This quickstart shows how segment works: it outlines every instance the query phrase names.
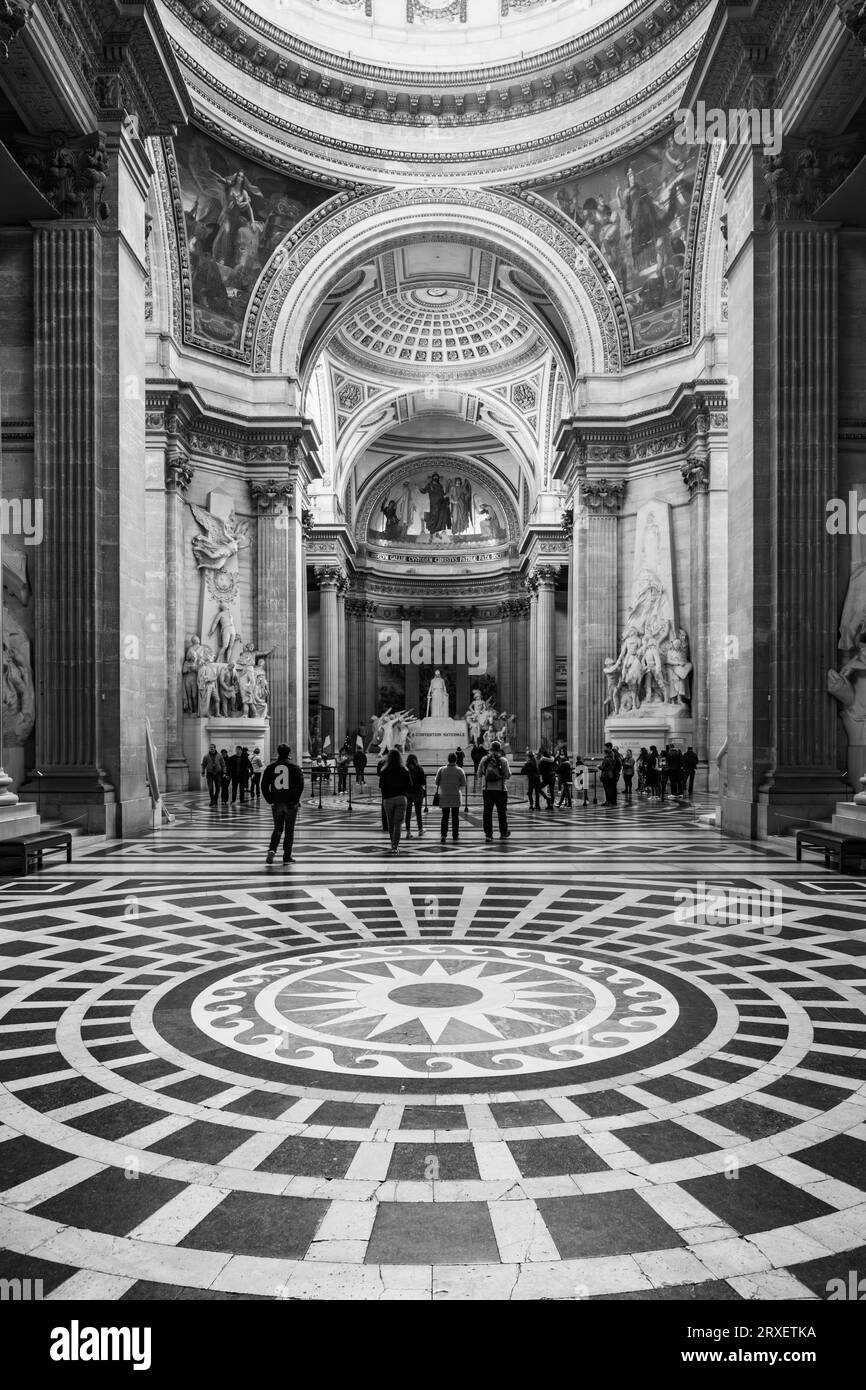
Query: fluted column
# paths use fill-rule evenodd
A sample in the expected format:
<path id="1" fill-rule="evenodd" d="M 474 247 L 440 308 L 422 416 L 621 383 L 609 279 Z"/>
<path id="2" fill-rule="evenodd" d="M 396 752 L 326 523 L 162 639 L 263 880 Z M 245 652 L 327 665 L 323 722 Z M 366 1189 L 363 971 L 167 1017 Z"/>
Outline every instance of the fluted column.
<path id="1" fill-rule="evenodd" d="M 533 571 L 537 589 L 535 644 L 536 698 L 539 721 L 542 711 L 546 708 L 556 706 L 556 651 L 555 592 L 558 567 L 551 565 L 540 565 Z"/>
<path id="2" fill-rule="evenodd" d="M 182 790 L 188 787 L 188 767 L 183 748 L 182 703 L 182 665 L 184 653 L 183 568 L 183 523 L 184 499 L 194 472 L 176 438 L 170 436 L 167 442 L 165 466 L 165 622 L 166 720 L 166 777 L 168 790 Z"/>
<path id="3" fill-rule="evenodd" d="M 709 509 L 709 462 L 706 456 L 706 413 L 699 417 L 699 436 L 697 452 L 692 453 L 682 467 L 682 475 L 690 494 L 690 603 L 691 621 L 690 648 L 693 667 L 691 678 L 691 710 L 694 728 L 694 748 L 701 764 L 706 763 L 708 754 L 709 694 L 709 577 L 708 573 Z"/>
<path id="4" fill-rule="evenodd" d="M 576 579 L 577 597 L 576 609 L 578 665 L 578 747 L 583 756 L 600 755 L 604 742 L 604 705 L 606 690 L 603 667 L 605 659 L 616 656 L 618 648 L 618 594 L 617 523 L 625 491 L 625 482 L 583 478 L 580 484 L 578 526 L 581 540 Z"/>
<path id="5" fill-rule="evenodd" d="M 530 575 L 524 582 L 528 597 L 529 612 L 527 650 L 528 669 L 527 676 L 528 743 L 536 751 L 539 745 L 540 721 L 538 697 L 537 643 L 538 587 L 534 575 Z"/>
<path id="6" fill-rule="evenodd" d="M 269 688 L 270 743 L 273 751 L 280 742 L 288 743 L 295 754 L 302 752 L 303 680 L 303 541 L 297 503 L 298 480 L 295 470 L 290 467 L 281 477 L 251 480 L 249 486 L 257 517 L 257 628 L 259 649 L 272 653 L 267 660 Z"/>
<path id="7" fill-rule="evenodd" d="M 345 656 L 345 648 L 340 639 L 341 613 L 341 591 L 345 584 L 345 575 L 338 566 L 326 566 L 315 569 L 320 592 L 320 705 L 334 709 L 334 739 L 338 747 L 342 739 L 341 728 L 340 668 Z"/>
<path id="8" fill-rule="evenodd" d="M 512 678 L 511 605 L 508 601 L 501 603 L 498 612 L 498 626 L 497 630 L 498 648 L 496 677 L 497 683 L 497 698 L 499 707 L 510 713 L 514 713 L 514 700 Z"/>
<path id="9" fill-rule="evenodd" d="M 833 153 L 787 137 L 781 155 L 765 160 L 750 147 L 729 148 L 721 164 L 728 206 L 737 206 L 737 218 L 729 220 L 729 358 L 739 374 L 739 391 L 729 402 L 729 551 L 728 626 L 734 653 L 728 664 L 727 790 L 722 802 L 722 827 L 735 834 L 770 835 L 803 820 L 828 816 L 845 794 L 845 782 L 836 765 L 837 707 L 827 693 L 827 670 L 837 664 L 838 608 L 836 594 L 837 551 L 826 525 L 826 500 L 838 495 L 837 308 L 837 232 L 832 226 L 809 221 L 835 180 Z"/>
<path id="10" fill-rule="evenodd" d="M 113 118 L 91 137 L 54 138 L 47 153 L 33 144 L 28 169 L 53 190 L 62 219 L 34 226 L 34 417 L 36 494 L 44 503 L 44 537 L 36 558 L 36 757 L 42 810 L 111 834 L 138 834 L 151 823 L 151 800 L 146 782 L 146 682 L 145 409 L 144 300 L 145 270 L 145 199 L 153 170 L 133 121 Z"/>
<path id="11" fill-rule="evenodd" d="M 338 585 L 337 602 L 338 679 L 338 702 L 335 720 L 335 738 L 336 748 L 341 748 L 347 732 L 348 718 L 347 710 L 348 686 L 348 660 L 346 598 L 348 590 L 348 580 L 344 575 Z"/>

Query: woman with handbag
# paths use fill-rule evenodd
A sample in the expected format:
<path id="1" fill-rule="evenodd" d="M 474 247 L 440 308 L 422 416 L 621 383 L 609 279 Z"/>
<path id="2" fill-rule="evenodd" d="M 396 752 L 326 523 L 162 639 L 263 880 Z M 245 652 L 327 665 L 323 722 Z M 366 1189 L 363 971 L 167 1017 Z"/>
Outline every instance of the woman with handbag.
<path id="1" fill-rule="evenodd" d="M 441 809 L 441 844 L 446 844 L 449 821 L 450 817 L 452 830 L 452 839 L 456 842 L 459 838 L 459 814 L 461 801 L 466 784 L 465 774 L 458 765 L 456 752 L 448 755 L 448 763 L 438 769 L 436 776 L 436 792 L 434 796 L 434 806 L 439 805 Z"/>

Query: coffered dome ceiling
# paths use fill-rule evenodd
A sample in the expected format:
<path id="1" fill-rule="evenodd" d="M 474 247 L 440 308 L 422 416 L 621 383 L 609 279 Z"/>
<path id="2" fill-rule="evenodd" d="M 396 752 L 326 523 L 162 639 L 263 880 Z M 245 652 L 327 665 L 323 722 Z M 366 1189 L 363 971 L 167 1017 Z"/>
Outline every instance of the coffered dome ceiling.
<path id="1" fill-rule="evenodd" d="M 367 358 L 372 369 L 386 361 L 417 368 L 422 375 L 439 364 L 477 369 L 479 365 L 495 361 L 498 371 L 507 367 L 513 358 L 540 355 L 546 348 L 534 326 L 517 309 L 495 298 L 464 289 L 431 284 L 383 297 L 362 308 L 343 324 L 331 349 L 338 355 L 357 360 Z"/>

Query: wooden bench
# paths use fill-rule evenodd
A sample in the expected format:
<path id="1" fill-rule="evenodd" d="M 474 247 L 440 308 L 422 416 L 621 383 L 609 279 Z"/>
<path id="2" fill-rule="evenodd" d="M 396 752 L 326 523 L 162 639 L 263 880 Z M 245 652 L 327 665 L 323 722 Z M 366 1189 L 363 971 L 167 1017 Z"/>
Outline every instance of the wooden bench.
<path id="1" fill-rule="evenodd" d="M 837 859 L 840 873 L 845 871 L 845 863 L 846 857 L 866 858 L 866 838 L 846 835 L 839 832 L 802 828 L 795 831 L 796 851 L 796 861 L 802 860 L 802 847 L 820 849 L 824 851 L 825 863 L 829 864 L 833 859 Z"/>
<path id="2" fill-rule="evenodd" d="M 26 877 L 33 869 L 42 870 L 42 856 L 45 851 L 66 848 L 66 863 L 72 862 L 72 837 L 69 831 L 47 831 L 33 833 L 15 838 L 0 840 L 0 873 L 19 873 Z M 14 861 L 13 867 L 8 869 L 4 866 L 10 860 Z"/>

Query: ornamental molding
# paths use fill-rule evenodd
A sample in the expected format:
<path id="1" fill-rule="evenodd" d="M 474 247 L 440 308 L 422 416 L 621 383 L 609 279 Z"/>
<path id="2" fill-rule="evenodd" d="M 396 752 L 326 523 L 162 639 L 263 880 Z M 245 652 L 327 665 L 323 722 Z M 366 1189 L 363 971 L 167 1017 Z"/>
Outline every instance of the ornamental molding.
<path id="1" fill-rule="evenodd" d="M 451 151 L 402 150 L 397 158 L 400 164 L 471 165 L 471 177 L 476 180 L 479 162 L 501 166 L 506 159 L 516 168 L 534 169 L 540 155 L 549 164 L 548 156 L 559 147 L 584 143 L 593 132 L 610 129 L 621 117 L 624 140 L 629 141 L 628 131 L 635 125 L 635 114 L 639 109 L 641 134 L 634 147 L 652 138 L 657 131 L 669 130 L 672 99 L 685 84 L 702 45 L 700 39 L 686 53 L 645 87 L 599 112 L 593 105 L 593 114 L 558 133 L 549 133 L 489 150 Z M 196 95 L 224 114 L 225 128 L 233 130 L 238 124 L 256 132 L 264 127 L 283 143 L 309 144 L 313 141 L 316 154 L 326 148 L 334 162 L 341 154 L 345 165 L 352 159 L 374 166 L 372 171 L 364 170 L 362 177 L 376 177 L 375 166 L 383 162 L 382 146 L 360 144 L 300 125 L 256 104 L 221 82 L 211 73 L 179 48 L 186 70 L 197 82 Z M 625 145 L 597 156 L 594 162 L 602 164 L 618 159 Z M 526 117 L 525 111 L 519 110 L 514 115 Z M 198 112 L 195 119 L 200 122 L 204 113 Z M 234 136 L 221 135 L 231 143 Z M 651 124 L 653 113 L 657 113 L 655 124 Z M 422 130 L 430 123 L 420 121 Z"/>
<path id="2" fill-rule="evenodd" d="M 87 135 L 75 136 L 56 131 L 50 137 L 20 136 L 15 141 L 21 165 L 28 177 L 63 220 L 89 220 L 99 225 L 109 218 L 109 207 L 105 196 L 108 181 L 109 161 L 106 134 L 100 130 Z"/>
<path id="3" fill-rule="evenodd" d="M 165 0 L 169 8 L 198 39 L 223 58 L 258 81 L 311 106 L 358 119 L 406 125 L 438 124 L 444 126 L 501 122 L 545 111 L 591 96 L 630 72 L 634 89 L 637 71 L 674 42 L 713 0 L 667 0 L 657 8 L 653 0 L 634 0 L 627 8 L 578 37 L 533 57 L 468 70 L 438 71 L 382 66 L 323 51 L 230 0 Z M 430 19 L 424 0 L 407 0 L 408 11 Z M 449 18 L 458 18 L 463 0 L 455 0 L 445 9 Z M 527 2 L 512 0 L 512 9 Z M 176 50 L 188 61 L 180 43 Z M 660 64 L 669 73 L 672 65 Z"/>
<path id="4" fill-rule="evenodd" d="M 538 251 L 525 237 L 535 237 L 556 260 L 559 273 L 580 285 L 593 313 L 597 334 L 601 335 L 602 363 L 587 370 L 620 371 L 624 361 L 648 354 L 632 354 L 624 300 L 602 259 L 586 234 L 542 200 L 532 197 L 532 203 L 490 189 L 429 185 L 368 193 L 291 235 L 273 254 L 251 297 L 243 330 L 242 349 L 226 354 L 251 362 L 256 372 L 272 371 L 275 329 L 284 307 L 309 264 L 341 235 L 362 230 L 364 223 L 384 214 L 463 209 L 508 222 L 535 260 L 507 252 L 508 263 L 539 278 Z M 545 289 L 574 334 L 574 309 L 583 317 L 584 341 L 592 342 L 592 328 L 576 296 L 571 314 L 548 282 Z M 371 257 L 367 249 L 350 260 L 334 265 L 319 294 Z M 382 237 L 400 234 L 401 245 L 407 240 L 406 222 L 383 229 Z M 306 322 L 297 324 L 297 337 L 301 342 L 316 310 L 309 307 Z M 491 224 L 482 231 L 489 238 L 496 237 L 497 227 Z M 291 364 L 283 363 L 280 368 L 293 374 Z M 579 356 L 579 343 L 573 342 L 573 350 Z"/>
<path id="5" fill-rule="evenodd" d="M 856 135 L 840 139 L 826 140 L 817 133 L 811 133 L 801 139 L 789 138 L 780 153 L 762 157 L 762 171 L 768 194 L 761 216 L 766 224 L 773 225 L 784 222 L 809 221 L 821 205 L 846 179 L 862 153 L 862 142 Z"/>
<path id="6" fill-rule="evenodd" d="M 275 515 L 293 511 L 295 496 L 295 479 L 291 478 L 250 479 L 248 483 L 252 503 L 258 513 Z"/>
<path id="7" fill-rule="evenodd" d="M 6 61 L 10 55 L 10 47 L 27 23 L 30 13 L 30 5 L 29 0 L 0 0 L 0 60 Z"/>
<path id="8" fill-rule="evenodd" d="M 164 444 L 168 457 L 196 455 L 200 458 L 226 461 L 252 467 L 277 464 L 293 469 L 311 462 L 312 436 L 307 422 L 300 421 L 295 425 L 266 427 L 252 426 L 241 420 L 214 419 L 200 406 L 197 395 L 181 387 L 149 387 L 146 394 L 145 423 L 148 447 Z"/>

